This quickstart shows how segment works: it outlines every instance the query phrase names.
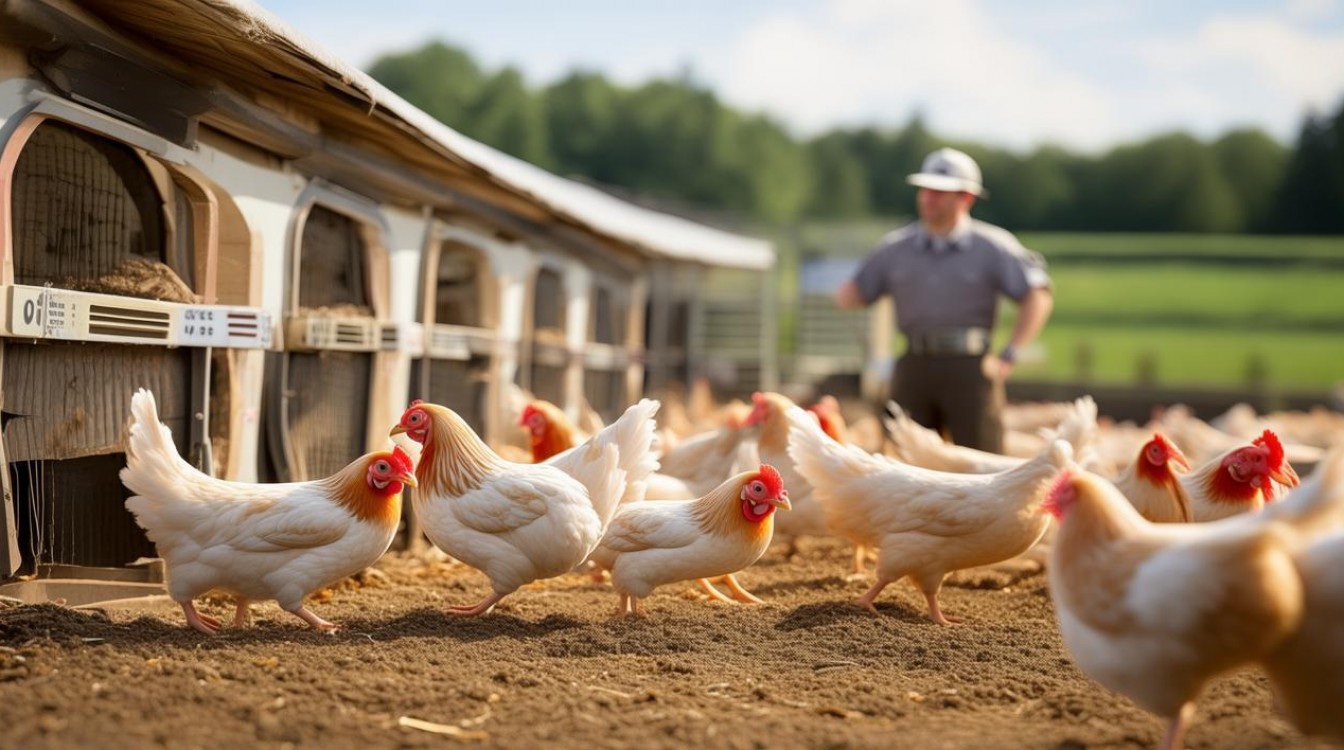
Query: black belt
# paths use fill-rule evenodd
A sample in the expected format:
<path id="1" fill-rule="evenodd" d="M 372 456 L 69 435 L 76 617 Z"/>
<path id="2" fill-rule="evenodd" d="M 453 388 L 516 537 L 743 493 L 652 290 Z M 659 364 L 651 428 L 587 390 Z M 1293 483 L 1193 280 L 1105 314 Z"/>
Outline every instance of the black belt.
<path id="1" fill-rule="evenodd" d="M 988 352 L 991 342 L 990 330 L 984 328 L 972 327 L 966 328 L 945 329 L 918 334 L 907 335 L 907 353 L 925 356 L 949 356 L 968 355 L 981 356 Z"/>

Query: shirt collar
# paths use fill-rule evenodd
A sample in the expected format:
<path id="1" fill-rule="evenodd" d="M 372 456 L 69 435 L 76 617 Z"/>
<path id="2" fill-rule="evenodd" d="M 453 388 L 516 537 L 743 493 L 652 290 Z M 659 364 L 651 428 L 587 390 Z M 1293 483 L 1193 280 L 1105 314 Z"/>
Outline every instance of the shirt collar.
<path id="1" fill-rule="evenodd" d="M 969 215 L 963 215 L 951 232 L 944 236 L 931 234 L 921 222 L 920 227 L 920 247 L 924 249 L 939 252 L 946 249 L 961 250 L 966 249 L 971 229 L 971 220 Z"/>

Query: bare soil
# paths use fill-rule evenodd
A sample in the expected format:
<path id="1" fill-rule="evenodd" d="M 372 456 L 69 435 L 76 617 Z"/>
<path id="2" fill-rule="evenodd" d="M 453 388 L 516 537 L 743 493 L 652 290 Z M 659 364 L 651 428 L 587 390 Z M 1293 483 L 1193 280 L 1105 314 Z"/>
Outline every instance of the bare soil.
<path id="1" fill-rule="evenodd" d="M 0 746 L 7 748 L 434 748 L 454 746 L 628 748 L 1136 748 L 1156 745 L 1164 723 L 1090 681 L 1072 665 L 1061 645 L 1043 573 L 1033 566 L 957 573 L 943 593 L 944 609 L 967 620 L 955 629 L 933 625 L 908 584 L 889 588 L 875 617 L 848 604 L 869 582 L 845 579 L 850 551 L 838 543 L 814 542 L 787 562 L 778 548 L 740 578 L 770 604 L 757 607 L 706 602 L 690 584 L 663 587 L 649 599 L 647 620 L 613 620 L 616 598 L 609 587 L 572 574 L 518 591 L 487 617 L 449 620 L 439 611 L 447 604 L 471 602 L 487 593 L 483 575 L 427 554 L 391 553 L 374 571 L 313 597 L 312 609 L 344 627 L 337 635 L 319 634 L 271 604 L 255 608 L 256 625 L 210 637 L 185 629 L 182 614 L 168 601 L 147 609 L 76 610 L 54 605 L 0 607 Z M 1277 714 L 1265 678 L 1250 671 L 1219 679 L 1201 700 L 1187 748 L 1305 748 L 1325 745 L 1300 736 Z M 233 612 L 228 600 L 206 600 L 203 610 L 226 620 Z"/>

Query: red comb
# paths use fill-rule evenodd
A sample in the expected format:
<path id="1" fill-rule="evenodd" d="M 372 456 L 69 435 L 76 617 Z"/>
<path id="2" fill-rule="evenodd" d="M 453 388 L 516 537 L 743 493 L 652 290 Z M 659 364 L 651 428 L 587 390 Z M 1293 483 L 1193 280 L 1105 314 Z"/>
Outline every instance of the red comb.
<path id="1" fill-rule="evenodd" d="M 777 470 L 772 466 L 768 464 L 762 463 L 759 468 L 758 473 L 758 478 L 765 483 L 771 495 L 777 497 L 783 489 L 783 481 L 781 476 Z"/>
<path id="2" fill-rule="evenodd" d="M 1285 452 L 1279 439 L 1275 433 L 1267 428 L 1261 435 L 1252 442 L 1253 445 L 1261 446 L 1267 449 L 1269 453 L 1269 465 L 1278 471 L 1283 465 L 1285 456 Z"/>
<path id="3" fill-rule="evenodd" d="M 413 399 L 408 408 L 414 407 L 419 405 L 425 403 L 422 399 Z"/>

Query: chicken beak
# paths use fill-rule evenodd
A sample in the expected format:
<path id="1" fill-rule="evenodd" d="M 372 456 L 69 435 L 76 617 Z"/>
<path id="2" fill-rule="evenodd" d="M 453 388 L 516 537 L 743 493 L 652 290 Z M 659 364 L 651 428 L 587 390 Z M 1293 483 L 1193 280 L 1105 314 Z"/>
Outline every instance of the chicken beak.
<path id="1" fill-rule="evenodd" d="M 413 473 L 407 472 L 398 477 L 399 482 L 406 486 L 414 488 L 418 487 L 417 481 Z"/>
<path id="2" fill-rule="evenodd" d="M 407 428 L 402 425 L 397 425 L 391 429 L 389 433 L 389 437 L 394 436 L 408 432 Z"/>
<path id="3" fill-rule="evenodd" d="M 1189 471 L 1191 467 L 1188 458 L 1178 451 L 1172 453 L 1170 457 L 1171 461 L 1185 471 Z"/>
<path id="4" fill-rule="evenodd" d="M 791 503 L 788 498 L 786 493 L 781 493 L 781 495 L 771 501 L 778 509 L 785 510 L 791 510 Z"/>
<path id="5" fill-rule="evenodd" d="M 1270 472 L 1270 478 L 1279 483 L 1288 487 L 1297 487 L 1300 483 L 1300 478 L 1294 469 L 1285 461 L 1280 469 L 1272 469 Z"/>

